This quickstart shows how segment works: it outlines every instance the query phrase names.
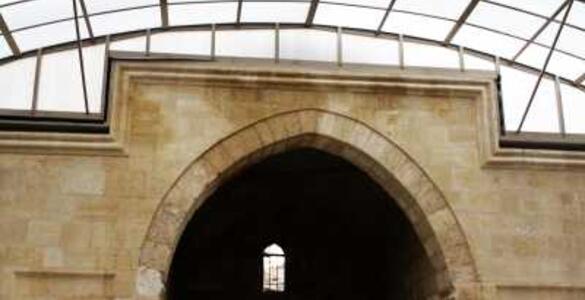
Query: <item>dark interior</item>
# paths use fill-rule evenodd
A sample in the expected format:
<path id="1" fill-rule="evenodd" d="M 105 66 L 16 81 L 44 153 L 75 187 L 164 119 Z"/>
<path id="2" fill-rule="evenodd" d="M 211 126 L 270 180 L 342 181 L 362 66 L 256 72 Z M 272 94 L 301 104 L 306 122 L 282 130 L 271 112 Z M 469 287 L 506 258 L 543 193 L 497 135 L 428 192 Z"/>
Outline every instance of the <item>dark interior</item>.
<path id="1" fill-rule="evenodd" d="M 176 249 L 167 284 L 167 299 L 406 299 L 414 299 L 423 294 L 430 294 L 419 283 L 431 277 L 434 272 L 409 222 L 391 198 L 363 172 L 341 158 L 315 150 L 301 149 L 273 156 L 245 170 L 219 188 L 195 214 L 187 226 Z M 262 255 L 264 248 L 275 242 L 283 248 L 286 259 L 285 292 L 264 292 L 262 288 Z"/>

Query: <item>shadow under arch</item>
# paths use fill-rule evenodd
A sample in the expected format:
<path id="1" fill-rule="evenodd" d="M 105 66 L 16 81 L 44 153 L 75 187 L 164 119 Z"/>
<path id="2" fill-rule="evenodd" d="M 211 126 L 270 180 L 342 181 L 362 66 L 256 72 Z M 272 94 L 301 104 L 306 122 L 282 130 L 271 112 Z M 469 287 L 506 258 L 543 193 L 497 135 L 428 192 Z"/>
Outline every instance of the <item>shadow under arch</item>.
<path id="1" fill-rule="evenodd" d="M 220 186 L 240 171 L 269 156 L 293 149 L 312 148 L 341 157 L 363 171 L 393 198 L 412 225 L 437 273 L 437 281 L 443 288 L 442 299 L 480 299 L 480 281 L 468 242 L 454 213 L 444 196 L 424 170 L 403 150 L 394 142 L 367 124 L 338 113 L 317 109 L 302 109 L 277 114 L 257 121 L 229 135 L 216 143 L 186 167 L 164 196 L 151 222 L 141 249 L 136 280 L 137 294 L 146 299 L 164 299 L 163 291 L 175 248 L 186 225 L 200 205 Z"/>

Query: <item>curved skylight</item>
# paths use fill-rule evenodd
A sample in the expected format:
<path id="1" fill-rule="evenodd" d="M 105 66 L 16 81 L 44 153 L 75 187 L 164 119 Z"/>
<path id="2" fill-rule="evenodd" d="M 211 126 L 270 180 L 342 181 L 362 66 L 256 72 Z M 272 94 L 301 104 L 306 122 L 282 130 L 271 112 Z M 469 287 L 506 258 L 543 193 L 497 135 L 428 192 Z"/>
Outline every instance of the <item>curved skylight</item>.
<path id="1" fill-rule="evenodd" d="M 327 1 L 309 0 L 272 1 L 268 0 L 130 0 L 118 1 L 96 0 L 0 0 L 0 80 L 4 97 L 0 102 L 0 108 L 100 113 L 104 47 L 105 36 L 112 36 L 111 50 L 147 51 L 181 54 L 209 55 L 211 47 L 216 50 L 212 55 L 256 57 L 336 62 L 342 57 L 345 62 L 396 66 L 461 68 L 472 69 L 495 70 L 495 56 L 506 65 L 501 69 L 506 127 L 511 131 L 522 124 L 522 131 L 557 132 L 562 131 L 585 133 L 575 110 L 583 107 L 585 83 L 585 0 L 332 0 Z M 85 61 L 86 93 L 78 74 L 79 56 L 75 49 L 78 37 L 84 41 L 82 53 Z M 75 87 L 57 97 L 56 71 L 63 79 L 65 69 L 70 77 L 69 84 Z M 341 54 L 337 53 L 336 27 L 342 27 L 343 40 Z M 214 42 L 211 46 L 211 24 L 218 24 Z M 274 48 L 276 23 L 279 23 L 278 51 Z M 32 80 L 37 68 L 43 74 L 36 83 Z M 559 94 L 564 100 L 561 107 L 554 103 Z M 23 87 L 37 85 L 38 94 Z M 524 78 L 522 89 L 514 82 Z M 538 79 L 545 63 L 546 69 L 542 78 Z"/>

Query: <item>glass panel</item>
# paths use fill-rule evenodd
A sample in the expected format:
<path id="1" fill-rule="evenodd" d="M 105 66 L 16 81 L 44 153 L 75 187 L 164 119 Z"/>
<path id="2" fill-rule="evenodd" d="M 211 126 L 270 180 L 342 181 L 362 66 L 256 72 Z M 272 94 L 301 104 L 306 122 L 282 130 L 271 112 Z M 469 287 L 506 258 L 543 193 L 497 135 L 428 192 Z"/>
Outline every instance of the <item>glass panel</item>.
<path id="1" fill-rule="evenodd" d="M 459 68 L 458 52 L 442 47 L 406 42 L 404 45 L 404 53 L 405 65 L 410 66 L 438 67 L 449 68 Z"/>
<path id="2" fill-rule="evenodd" d="M 574 79 L 581 75 L 585 67 L 585 61 L 559 52 L 555 51 L 552 56 L 546 71 L 571 79 Z M 540 69 L 544 66 L 545 59 L 549 52 L 549 48 L 542 47 L 537 45 L 530 45 L 522 54 L 518 59 L 518 61 L 534 67 Z"/>
<path id="3" fill-rule="evenodd" d="M 492 0 L 492 1 L 521 9 L 535 13 L 540 14 L 547 17 L 552 15 L 557 8 L 565 1 L 561 0 L 540 0 L 536 1 L 532 0 Z"/>
<path id="4" fill-rule="evenodd" d="M 208 31 L 197 31 L 193 32 L 172 32 L 158 33 L 151 36 L 151 52 L 171 53 L 205 55 L 210 55 L 211 49 L 211 33 Z M 141 47 L 144 49 L 144 39 Z"/>
<path id="5" fill-rule="evenodd" d="M 540 69 L 542 68 L 547 55 L 549 51 L 549 48 L 538 46 L 533 44 L 528 47 L 524 51 L 518 58 L 517 61 L 534 67 Z"/>
<path id="6" fill-rule="evenodd" d="M 12 55 L 12 52 L 10 48 L 9 47 L 8 43 L 7 43 L 2 35 L 0 35 L 0 58 L 7 57 Z"/>
<path id="7" fill-rule="evenodd" d="M 505 122 L 506 131 L 516 131 L 521 119 L 532 90 L 537 78 L 535 75 L 502 65 L 500 69 L 502 78 L 501 86 L 502 90 L 503 110 Z"/>
<path id="8" fill-rule="evenodd" d="M 83 50 L 85 70 L 89 109 L 93 113 L 97 113 L 101 112 L 102 106 L 102 100 L 103 80 L 104 64 L 105 46 L 103 45 L 98 45 L 84 48 Z M 63 87 L 64 82 L 60 83 Z"/>
<path id="9" fill-rule="evenodd" d="M 415 15 L 396 12 L 391 12 L 383 28 L 384 31 L 399 33 L 437 40 L 443 40 L 449 32 L 455 23 L 455 22 L 448 21 Z"/>
<path id="10" fill-rule="evenodd" d="M 249 31 L 217 31 L 216 42 L 217 55 L 222 56 L 237 56 L 250 57 L 273 58 L 275 45 L 274 30 L 253 30 Z"/>
<path id="11" fill-rule="evenodd" d="M 563 102 L 563 108 L 565 120 L 565 127 L 567 133 L 585 133 L 585 120 L 584 116 L 585 110 L 585 92 L 581 91 L 576 88 L 567 85 L 561 84 L 561 90 Z"/>
<path id="12" fill-rule="evenodd" d="M 145 52 L 146 50 L 146 39 L 144 36 L 140 36 L 142 37 L 139 37 L 117 41 L 111 43 L 110 48 L 111 50 L 128 51 L 132 51 Z"/>
<path id="13" fill-rule="evenodd" d="M 306 60 L 329 61 L 336 61 L 337 52 L 336 51 L 337 44 L 336 33 L 311 30 L 280 30 L 280 57 L 284 59 Z M 311 47 L 307 47 L 307 45 L 311 45 Z"/>
<path id="14" fill-rule="evenodd" d="M 555 23 L 550 23 L 544 30 L 536 39 L 536 42 L 541 43 L 547 46 L 552 46 L 554 39 L 559 27 L 559 24 Z"/>
<path id="15" fill-rule="evenodd" d="M 82 83 L 77 51 L 75 50 L 71 50 L 45 55 L 42 62 L 39 86 L 38 105 L 38 110 L 85 112 Z M 87 47 L 83 49 L 89 109 L 93 113 L 101 112 L 101 100 L 104 63 L 104 45 L 96 45 L 98 46 Z"/>
<path id="16" fill-rule="evenodd" d="M 459 17 L 470 1 L 471 0 L 398 0 L 395 4 L 394 9 L 418 12 L 431 15 L 444 17 L 454 19 L 458 19 Z"/>
<path id="17" fill-rule="evenodd" d="M 468 54 L 464 54 L 464 58 L 465 68 L 468 70 L 484 70 L 495 71 L 495 64 L 493 60 L 488 60 L 481 58 Z"/>
<path id="18" fill-rule="evenodd" d="M 5 109 L 30 109 L 31 107 L 34 81 L 34 75 L 36 64 L 36 57 L 22 59 L 0 66 L 0 81 L 2 84 L 2 94 L 0 97 L 0 108 Z"/>
<path id="19" fill-rule="evenodd" d="M 160 0 L 137 0 L 127 1 L 129 0 L 122 1 L 100 0 L 85 0 L 87 10 L 89 14 L 101 12 L 121 9 L 133 7 L 137 7 L 149 5 L 158 5 Z"/>
<path id="20" fill-rule="evenodd" d="M 177 4 L 169 6 L 169 21 L 171 25 L 201 24 L 214 23 L 228 23 L 235 22 L 237 17 L 237 3 L 202 3 L 200 4 Z"/>
<path id="21" fill-rule="evenodd" d="M 346 34 L 342 36 L 343 57 L 343 61 L 350 63 L 380 64 L 385 65 L 399 65 L 398 50 L 398 42 L 393 40 L 382 39 Z"/>
<path id="22" fill-rule="evenodd" d="M 467 23 L 480 25 L 489 28 L 494 29 L 526 38 L 530 38 L 546 20 L 528 14 L 519 12 L 488 3 L 479 2 L 473 12 L 468 19 Z"/>
<path id="23" fill-rule="evenodd" d="M 561 35 L 557 44 L 557 49 L 565 50 L 566 51 L 580 56 L 585 59 L 585 32 L 570 27 L 564 26 Z"/>
<path id="24" fill-rule="evenodd" d="M 522 130 L 524 132 L 559 132 L 558 113 L 556 99 L 556 95 L 554 85 L 554 81 L 549 79 L 544 78 L 541 83 L 532 105 L 528 114 Z M 532 90 L 532 88 L 527 88 L 529 94 Z"/>
<path id="25" fill-rule="evenodd" d="M 80 74 L 80 69 L 77 56 L 77 52 L 73 50 L 44 55 L 41 68 L 41 75 L 39 84 L 38 105 L 39 110 L 85 112 L 81 77 Z"/>
<path id="26" fill-rule="evenodd" d="M 22 52 L 47 46 L 76 40 L 75 21 L 67 21 L 39 27 L 13 33 L 14 38 L 19 47 Z M 88 38 L 87 29 L 84 22 L 80 20 L 80 29 L 81 39 Z"/>
<path id="27" fill-rule="evenodd" d="M 126 11 L 89 17 L 92 25 L 94 33 L 97 36 L 110 34 L 119 32 L 130 31 L 149 28 L 158 27 L 161 25 L 160 10 L 158 7 L 153 8 L 148 8 Z"/>
<path id="28" fill-rule="evenodd" d="M 305 21 L 309 7 L 309 3 L 296 3 L 278 2 L 274 3 L 264 2 L 244 2 L 242 8 L 242 14 L 241 18 L 242 22 L 269 22 L 273 23 L 277 22 L 284 23 L 288 22 L 291 23 L 301 23 Z"/>
<path id="29" fill-rule="evenodd" d="M 314 23 L 318 24 L 338 26 L 352 27 L 356 28 L 377 29 L 384 14 L 383 10 L 359 8 L 336 5 L 320 4 L 316 12 Z"/>
<path id="30" fill-rule="evenodd" d="M 571 12 L 568 17 L 568 21 L 567 22 L 573 25 L 579 26 L 581 28 L 585 29 L 585 3 L 577 1 L 575 1 L 571 10 Z"/>
<path id="31" fill-rule="evenodd" d="M 585 58 L 585 48 L 581 45 L 585 45 L 585 32 L 577 29 L 566 26 L 564 26 L 556 48 L 578 55 L 581 57 Z M 537 42 L 542 43 L 548 46 L 552 46 L 556 34 L 560 25 L 556 23 L 552 23 L 542 32 L 536 40 Z"/>
<path id="32" fill-rule="evenodd" d="M 56 20 L 73 17 L 73 6 L 71 0 L 35 0 L 21 3 L 2 8 L 2 14 L 8 26 L 11 30 Z"/>
<path id="33" fill-rule="evenodd" d="M 453 40 L 454 43 L 478 50 L 493 54 L 497 56 L 509 58 L 515 55 L 524 43 L 522 40 L 517 39 L 467 25 L 463 25 Z"/>
<path id="34" fill-rule="evenodd" d="M 368 6 L 382 8 L 387 9 L 391 1 L 392 0 L 372 0 L 368 1 L 358 0 L 336 0 L 334 1 L 328 1 L 331 2 L 354 5 L 366 5 Z M 318 10 L 321 8 L 320 4 Z"/>
<path id="35" fill-rule="evenodd" d="M 538 76 L 526 72 L 505 66 L 501 66 L 502 86 L 502 91 L 505 121 L 507 131 L 516 131 L 518 127 Z M 548 79 L 543 79 L 524 124 L 522 131 L 549 132 L 558 132 L 558 115 L 556 107 L 556 101 L 553 81 Z"/>

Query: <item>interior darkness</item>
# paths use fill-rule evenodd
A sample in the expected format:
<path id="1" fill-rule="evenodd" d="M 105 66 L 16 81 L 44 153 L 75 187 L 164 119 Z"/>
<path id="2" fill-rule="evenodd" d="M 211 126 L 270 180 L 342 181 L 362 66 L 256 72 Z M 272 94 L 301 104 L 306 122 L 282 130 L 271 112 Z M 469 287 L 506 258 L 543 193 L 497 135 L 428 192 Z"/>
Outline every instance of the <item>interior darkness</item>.
<path id="1" fill-rule="evenodd" d="M 408 221 L 387 194 L 365 174 L 343 159 L 315 150 L 301 149 L 274 156 L 245 170 L 218 189 L 195 214 L 187 226 L 177 247 L 170 271 L 167 289 L 167 299 L 398 299 L 412 298 L 408 294 L 408 280 L 412 280 L 413 261 L 418 257 L 422 249 Z M 262 253 L 265 247 L 273 243 L 279 244 L 286 253 L 285 293 L 267 293 L 262 291 Z"/>

